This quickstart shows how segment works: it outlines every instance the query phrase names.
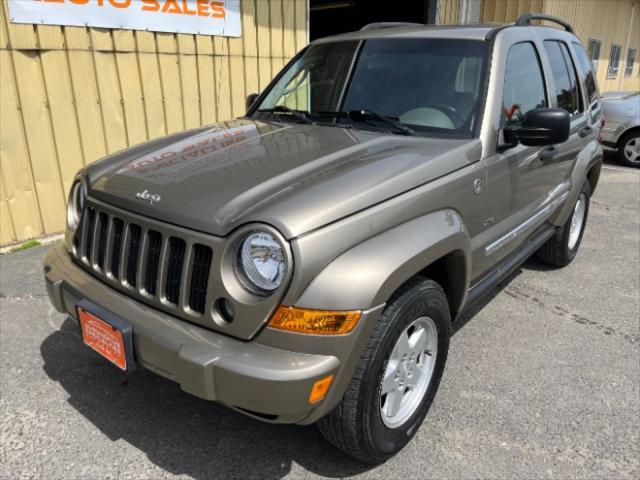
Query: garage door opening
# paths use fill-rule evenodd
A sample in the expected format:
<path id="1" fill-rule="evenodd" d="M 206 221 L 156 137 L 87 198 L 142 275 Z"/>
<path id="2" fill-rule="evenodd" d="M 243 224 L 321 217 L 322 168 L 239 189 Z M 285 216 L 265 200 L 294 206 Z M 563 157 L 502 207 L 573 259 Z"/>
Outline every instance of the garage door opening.
<path id="1" fill-rule="evenodd" d="M 328 36 L 358 30 L 367 24 L 377 22 L 401 22 L 434 23 L 436 0 L 381 1 L 363 0 L 310 0 L 310 40 Z"/>

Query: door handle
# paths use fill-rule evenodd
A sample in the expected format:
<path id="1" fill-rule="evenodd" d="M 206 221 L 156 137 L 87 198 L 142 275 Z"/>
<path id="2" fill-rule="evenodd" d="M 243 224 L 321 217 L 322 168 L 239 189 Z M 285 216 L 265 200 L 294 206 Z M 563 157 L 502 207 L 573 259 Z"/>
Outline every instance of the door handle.
<path id="1" fill-rule="evenodd" d="M 583 138 L 593 133 L 593 128 L 590 126 L 586 126 L 579 131 L 579 136 Z"/>
<path id="2" fill-rule="evenodd" d="M 540 160 L 544 161 L 547 160 L 552 159 L 559 151 L 559 149 L 555 146 L 548 146 L 541 151 L 539 156 Z"/>

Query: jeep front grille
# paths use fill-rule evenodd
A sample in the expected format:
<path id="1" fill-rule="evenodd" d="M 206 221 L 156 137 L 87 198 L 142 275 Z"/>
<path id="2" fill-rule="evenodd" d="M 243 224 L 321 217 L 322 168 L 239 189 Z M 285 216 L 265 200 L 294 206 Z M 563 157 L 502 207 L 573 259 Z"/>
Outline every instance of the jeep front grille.
<path id="1" fill-rule="evenodd" d="M 207 304 L 209 280 L 213 254 L 212 246 L 195 241 L 181 229 L 164 226 L 154 229 L 151 220 L 136 221 L 123 212 L 113 212 L 107 207 L 88 205 L 83 215 L 82 223 L 73 240 L 74 252 L 77 259 L 94 274 L 112 284 L 124 289 L 135 296 L 188 318 L 204 314 Z"/>

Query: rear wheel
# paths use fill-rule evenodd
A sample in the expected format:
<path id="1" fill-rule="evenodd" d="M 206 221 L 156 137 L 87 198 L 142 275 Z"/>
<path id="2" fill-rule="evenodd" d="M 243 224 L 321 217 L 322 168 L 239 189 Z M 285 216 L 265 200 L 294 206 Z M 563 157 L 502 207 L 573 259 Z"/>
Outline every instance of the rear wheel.
<path id="1" fill-rule="evenodd" d="M 404 447 L 412 438 L 421 424 L 434 398 L 442 375 L 448 352 L 450 329 L 450 317 L 446 295 L 437 283 L 431 280 L 419 279 L 410 282 L 399 290 L 389 302 L 379 319 L 360 360 L 355 373 L 341 401 L 334 410 L 318 422 L 318 427 L 325 438 L 340 449 L 360 460 L 369 463 L 381 463 Z"/>
<path id="2" fill-rule="evenodd" d="M 586 224 L 589 210 L 590 200 L 590 187 L 589 183 L 586 179 L 574 208 L 572 214 L 564 225 L 558 228 L 555 234 L 537 251 L 535 255 L 538 260 L 544 263 L 555 266 L 563 267 L 572 262 L 578 251 L 582 238 Z"/>
<path id="3" fill-rule="evenodd" d="M 625 134 L 619 141 L 619 156 L 621 161 L 627 165 L 633 167 L 640 167 L 640 130 L 636 130 Z"/>

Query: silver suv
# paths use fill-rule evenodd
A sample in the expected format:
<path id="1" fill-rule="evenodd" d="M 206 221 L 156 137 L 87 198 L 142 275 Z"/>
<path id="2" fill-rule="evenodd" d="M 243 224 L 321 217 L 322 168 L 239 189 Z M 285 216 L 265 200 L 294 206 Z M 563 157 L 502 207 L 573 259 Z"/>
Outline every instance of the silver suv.
<path id="1" fill-rule="evenodd" d="M 531 255 L 552 266 L 567 266 L 577 254 L 601 166 L 599 97 L 586 54 L 567 23 L 538 15 L 525 15 L 514 25 L 437 26 L 376 24 L 361 31 L 315 41 L 298 54 L 259 96 L 251 95 L 245 118 L 176 134 L 122 151 L 81 170 L 69 193 L 66 240 L 47 254 L 44 269 L 49 296 L 56 309 L 79 321 L 84 342 L 126 372 L 141 366 L 176 382 L 185 391 L 271 423 L 317 424 L 326 438 L 336 446 L 365 462 L 380 462 L 399 451 L 415 434 L 434 399 L 446 362 L 452 323 Z M 530 25 L 533 18 L 555 21 L 562 29 Z"/>

